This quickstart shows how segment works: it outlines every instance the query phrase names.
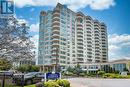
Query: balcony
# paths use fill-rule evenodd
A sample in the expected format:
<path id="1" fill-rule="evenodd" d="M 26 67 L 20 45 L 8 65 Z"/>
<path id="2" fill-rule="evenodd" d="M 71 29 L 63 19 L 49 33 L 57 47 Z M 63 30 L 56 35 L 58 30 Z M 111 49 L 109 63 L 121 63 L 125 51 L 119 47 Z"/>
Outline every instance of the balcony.
<path id="1" fill-rule="evenodd" d="M 105 24 L 101 24 L 101 28 L 102 28 L 106 29 L 106 25 Z"/>
<path id="2" fill-rule="evenodd" d="M 60 31 L 58 30 L 54 30 L 53 29 L 52 34 L 60 34 Z"/>
<path id="3" fill-rule="evenodd" d="M 77 38 L 77 41 L 83 41 L 83 38 Z"/>
<path id="4" fill-rule="evenodd" d="M 79 33 L 83 34 L 83 30 L 81 29 L 77 29 L 77 35 L 78 33 L 81 34 Z"/>
<path id="5" fill-rule="evenodd" d="M 100 26 L 100 24 L 98 20 L 94 20 L 94 25 Z"/>
<path id="6" fill-rule="evenodd" d="M 92 25 L 90 24 L 86 24 L 87 29 L 88 28 L 92 28 Z"/>
<path id="7" fill-rule="evenodd" d="M 90 20 L 86 20 L 86 24 L 92 24 L 92 21 Z"/>
<path id="8" fill-rule="evenodd" d="M 95 60 L 96 63 L 99 63 L 101 61 L 99 60 Z"/>
<path id="9" fill-rule="evenodd" d="M 83 41 L 77 41 L 77 43 L 83 43 Z"/>
<path id="10" fill-rule="evenodd" d="M 81 12 L 77 12 L 76 16 L 79 17 L 79 16 L 83 17 L 85 15 Z"/>
<path id="11" fill-rule="evenodd" d="M 57 45 L 58 44 L 59 46 L 59 41 L 55 42 L 52 42 L 52 45 Z M 54 41 L 54 40 L 53 39 L 53 41 Z"/>
<path id="12" fill-rule="evenodd" d="M 52 30 L 60 30 L 60 26 L 56 25 L 53 25 L 55 26 L 51 26 L 53 27 Z"/>
<path id="13" fill-rule="evenodd" d="M 83 26 L 81 25 L 77 25 L 77 31 L 78 29 L 81 30 L 82 29 L 83 31 Z"/>
<path id="14" fill-rule="evenodd" d="M 90 40 L 91 42 L 92 38 L 90 37 L 86 39 L 89 41 Z"/>
<path id="15" fill-rule="evenodd" d="M 52 44 L 55 43 L 59 43 L 59 38 L 52 38 Z"/>
<path id="16" fill-rule="evenodd" d="M 86 60 L 89 62 L 92 62 L 92 59 L 90 58 Z"/>
<path id="17" fill-rule="evenodd" d="M 83 43 L 77 42 L 78 45 L 82 45 L 83 47 Z"/>
<path id="18" fill-rule="evenodd" d="M 60 11 L 59 10 L 55 10 L 53 13 L 53 16 L 59 16 L 60 15 Z"/>
<path id="19" fill-rule="evenodd" d="M 83 35 L 83 31 L 79 31 L 78 29 L 77 34 L 78 35 Z"/>
<path id="20" fill-rule="evenodd" d="M 87 31 L 87 34 L 91 34 L 92 32 L 91 31 Z"/>
<path id="21" fill-rule="evenodd" d="M 91 34 L 87 34 L 87 37 L 91 38 L 93 36 Z"/>
<path id="22" fill-rule="evenodd" d="M 53 57 L 51 58 L 53 62 L 54 60 L 56 63 L 56 60 L 59 61 L 59 56 L 52 54 Z"/>
<path id="23" fill-rule="evenodd" d="M 78 49 L 77 51 L 78 53 L 82 53 L 83 55 L 83 50 L 82 49 Z"/>
<path id="24" fill-rule="evenodd" d="M 100 31 L 96 30 L 93 32 L 96 34 L 100 34 Z"/>
<path id="25" fill-rule="evenodd" d="M 59 38 L 61 36 L 57 33 L 53 33 L 52 36 L 54 38 Z"/>
<path id="26" fill-rule="evenodd" d="M 83 28 L 83 23 L 79 22 L 77 22 L 77 26 L 82 26 Z"/>
<path id="27" fill-rule="evenodd" d="M 60 25 L 54 25 L 56 24 L 52 25 L 52 30 L 60 30 Z"/>
<path id="28" fill-rule="evenodd" d="M 106 59 L 106 58 L 102 58 L 103 61 L 108 59 Z"/>
<path id="29" fill-rule="evenodd" d="M 56 20 L 57 21 L 53 21 L 52 25 L 60 25 L 60 21 Z"/>
<path id="30" fill-rule="evenodd" d="M 77 32 L 77 36 L 82 36 L 83 38 L 83 32 L 79 32 L 78 34 Z"/>
<path id="31" fill-rule="evenodd" d="M 94 37 L 100 37 L 100 34 L 98 33 L 93 34 L 96 36 Z"/>
<path id="32" fill-rule="evenodd" d="M 56 21 L 60 21 L 60 17 L 56 16 L 57 17 L 53 17 L 52 22 Z"/>
<path id="33" fill-rule="evenodd" d="M 83 50 L 83 47 L 78 46 L 77 48 Z"/>
<path id="34" fill-rule="evenodd" d="M 91 52 L 92 50 L 92 48 L 87 48 L 87 50 Z"/>
<path id="35" fill-rule="evenodd" d="M 83 19 L 83 15 L 79 14 L 75 15 L 78 17 L 76 18 L 80 18 Z"/>
<path id="36" fill-rule="evenodd" d="M 78 57 L 77 59 L 80 61 L 84 61 L 83 57 Z"/>
<path id="37" fill-rule="evenodd" d="M 83 35 L 77 35 L 77 38 L 83 38 Z"/>
<path id="38" fill-rule="evenodd" d="M 90 16 L 86 16 L 86 20 L 90 20 L 89 21 L 93 20 Z"/>

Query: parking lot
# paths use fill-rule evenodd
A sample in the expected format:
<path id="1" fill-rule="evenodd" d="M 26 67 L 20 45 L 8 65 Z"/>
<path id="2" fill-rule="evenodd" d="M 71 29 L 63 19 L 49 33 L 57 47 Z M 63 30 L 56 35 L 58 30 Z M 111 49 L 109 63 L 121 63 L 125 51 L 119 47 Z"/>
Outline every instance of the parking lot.
<path id="1" fill-rule="evenodd" d="M 68 79 L 70 82 L 72 87 L 130 87 L 130 79 L 98 79 L 94 78 L 96 79 L 86 78 L 70 78 Z"/>

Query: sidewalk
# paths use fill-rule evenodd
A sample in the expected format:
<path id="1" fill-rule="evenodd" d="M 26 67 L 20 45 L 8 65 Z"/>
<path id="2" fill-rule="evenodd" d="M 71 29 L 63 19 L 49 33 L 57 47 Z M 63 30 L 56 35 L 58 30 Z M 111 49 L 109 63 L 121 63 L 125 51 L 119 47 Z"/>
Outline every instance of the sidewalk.
<path id="1" fill-rule="evenodd" d="M 71 87 L 87 87 L 89 86 L 80 85 L 82 84 L 71 83 Z"/>
<path id="2" fill-rule="evenodd" d="M 66 79 L 70 82 L 71 86 L 72 87 L 130 87 L 130 79 L 99 79 L 95 78 L 97 79 L 87 78 L 68 78 L 70 79 Z"/>

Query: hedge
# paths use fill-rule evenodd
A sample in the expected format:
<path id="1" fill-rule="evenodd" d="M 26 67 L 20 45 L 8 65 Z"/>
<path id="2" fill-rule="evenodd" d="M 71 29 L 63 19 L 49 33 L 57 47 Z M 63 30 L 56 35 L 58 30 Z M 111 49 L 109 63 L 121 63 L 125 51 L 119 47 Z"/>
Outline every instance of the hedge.
<path id="1" fill-rule="evenodd" d="M 55 82 L 57 82 L 59 86 L 66 87 L 70 87 L 70 82 L 67 80 L 58 80 Z"/>
<path id="2" fill-rule="evenodd" d="M 60 87 L 56 81 L 49 81 L 44 83 L 44 87 Z"/>

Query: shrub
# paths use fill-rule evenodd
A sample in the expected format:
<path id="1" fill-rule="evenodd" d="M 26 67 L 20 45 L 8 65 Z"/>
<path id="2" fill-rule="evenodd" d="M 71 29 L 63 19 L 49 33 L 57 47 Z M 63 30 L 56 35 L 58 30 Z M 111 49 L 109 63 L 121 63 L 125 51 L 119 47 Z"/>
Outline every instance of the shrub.
<path id="1" fill-rule="evenodd" d="M 70 76 L 71 76 L 75 75 L 71 72 L 67 72 L 69 73 L 65 73 L 65 75 Z"/>
<path id="2" fill-rule="evenodd" d="M 106 73 L 103 71 L 98 71 L 97 74 L 102 76 L 103 75 Z"/>
<path id="3" fill-rule="evenodd" d="M 43 83 L 41 82 L 37 83 L 36 82 L 36 87 L 43 87 Z"/>
<path id="4" fill-rule="evenodd" d="M 119 79 L 117 78 L 122 78 L 122 76 L 118 74 L 112 74 L 108 73 L 103 76 L 107 76 L 109 78 L 116 78 Z"/>
<path id="5" fill-rule="evenodd" d="M 109 73 L 105 73 L 103 76 L 104 78 L 109 77 L 112 75 Z"/>
<path id="6" fill-rule="evenodd" d="M 103 75 L 103 78 L 107 78 L 107 76 Z"/>
<path id="7" fill-rule="evenodd" d="M 53 81 L 49 81 L 44 83 L 44 87 L 60 87 L 57 82 Z"/>
<path id="8" fill-rule="evenodd" d="M 70 82 L 67 80 L 63 80 L 59 79 L 61 80 L 57 80 L 57 84 L 60 86 L 65 87 L 70 87 Z"/>
<path id="9" fill-rule="evenodd" d="M 81 73 L 78 75 L 82 76 L 85 76 L 85 73 Z"/>
<path id="10" fill-rule="evenodd" d="M 23 86 L 26 87 L 37 87 L 34 85 L 29 85 L 27 86 Z"/>

